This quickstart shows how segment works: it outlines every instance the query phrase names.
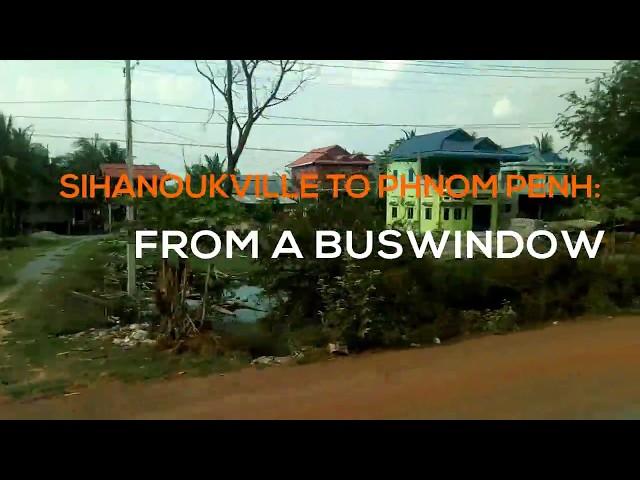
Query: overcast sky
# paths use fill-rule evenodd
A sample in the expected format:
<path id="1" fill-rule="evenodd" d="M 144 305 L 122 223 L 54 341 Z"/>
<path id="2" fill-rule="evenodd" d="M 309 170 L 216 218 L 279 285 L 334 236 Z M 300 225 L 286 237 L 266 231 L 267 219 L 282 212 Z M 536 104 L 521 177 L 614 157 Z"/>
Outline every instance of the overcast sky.
<path id="1" fill-rule="evenodd" d="M 288 102 L 277 106 L 270 112 L 274 115 L 388 124 L 448 124 L 455 125 L 508 123 L 522 125 L 517 128 L 469 127 L 467 131 L 488 137 L 504 147 L 532 142 L 534 136 L 547 131 L 554 136 L 557 149 L 566 145 L 552 127 L 531 127 L 531 123 L 551 124 L 567 104 L 559 95 L 569 91 L 585 92 L 588 87 L 583 79 L 598 76 L 597 70 L 610 70 L 614 61 L 500 61 L 482 60 L 429 63 L 421 61 L 308 61 L 315 64 L 347 66 L 351 68 L 312 66 L 313 80 Z M 47 145 L 54 156 L 70 151 L 73 139 L 51 138 L 37 135 L 92 136 L 97 132 L 103 138 L 125 139 L 124 101 L 80 103 L 8 103 L 47 100 L 122 100 L 124 96 L 123 61 L 0 61 L 0 113 L 13 115 L 18 126 L 33 126 L 33 141 Z M 401 127 L 305 126 L 276 126 L 267 123 L 324 123 L 272 118 L 259 121 L 252 132 L 247 146 L 307 151 L 314 148 L 338 144 L 349 150 L 375 154 L 402 135 Z M 211 107 L 211 94 L 208 82 L 197 73 L 192 61 L 141 61 L 133 74 L 132 99 L 204 107 Z M 225 144 L 224 125 L 148 123 L 149 127 L 134 125 L 134 140 L 180 143 Z M 183 173 L 182 147 L 177 145 L 149 145 L 135 143 L 134 148 L 135 162 L 142 164 L 155 163 L 175 173 Z M 302 154 L 246 150 L 240 161 L 239 168 L 244 174 L 281 172 L 284 166 Z M 145 104 L 133 102 L 133 120 L 171 120 L 205 122 L 209 112 L 202 110 Z M 215 148 L 183 147 L 187 163 L 196 162 L 204 153 L 225 152 Z M 28 117 L 74 117 L 117 120 L 65 120 Z M 446 128 L 416 128 L 418 135 Z M 266 68 L 258 75 L 262 80 L 270 78 L 271 68 Z M 224 108 L 223 100 L 218 98 L 217 107 Z M 158 128 L 172 133 L 163 133 L 148 127 Z M 515 72 L 514 66 L 529 67 Z M 221 119 L 215 116 L 211 122 L 220 123 Z"/>

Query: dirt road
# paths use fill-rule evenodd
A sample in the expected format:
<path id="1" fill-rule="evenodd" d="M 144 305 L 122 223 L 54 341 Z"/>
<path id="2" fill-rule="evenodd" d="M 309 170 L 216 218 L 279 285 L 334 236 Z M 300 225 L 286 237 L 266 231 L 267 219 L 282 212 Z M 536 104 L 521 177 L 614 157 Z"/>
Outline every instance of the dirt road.
<path id="1" fill-rule="evenodd" d="M 80 245 L 85 242 L 109 237 L 105 235 L 92 235 L 90 236 L 75 237 L 59 236 L 55 238 L 68 239 L 69 243 L 47 250 L 35 258 L 16 273 L 16 283 L 4 291 L 0 292 L 0 305 L 15 294 L 26 284 L 33 281 L 42 281 L 46 279 L 48 274 L 55 272 L 60 266 L 66 256 L 70 254 Z"/>
<path id="2" fill-rule="evenodd" d="M 490 336 L 429 348 L 367 354 L 302 366 L 249 369 L 224 375 L 204 378 L 180 378 L 146 384 L 126 385 L 110 382 L 80 391 L 79 395 L 19 403 L 7 400 L 0 404 L 0 418 L 258 419 L 424 419 L 431 418 L 532 419 L 555 418 L 640 418 L 640 316 L 589 319 L 503 336 Z"/>

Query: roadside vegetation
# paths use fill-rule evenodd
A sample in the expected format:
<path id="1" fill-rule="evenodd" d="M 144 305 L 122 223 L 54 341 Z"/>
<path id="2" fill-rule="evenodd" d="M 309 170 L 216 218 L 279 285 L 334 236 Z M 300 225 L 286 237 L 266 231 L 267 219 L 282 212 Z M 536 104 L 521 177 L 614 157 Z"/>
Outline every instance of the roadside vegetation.
<path id="1" fill-rule="evenodd" d="M 595 219 L 610 231 L 603 252 L 596 259 L 582 258 L 575 260 L 561 254 L 544 261 L 522 256 L 512 259 L 439 260 L 404 257 L 391 261 L 373 256 L 360 262 L 345 256 L 334 259 L 314 259 L 314 237 L 317 229 L 352 230 L 358 244 L 365 230 L 384 230 L 383 201 L 342 199 L 302 203 L 288 211 L 268 202 L 249 209 L 231 200 L 151 197 L 136 200 L 137 220 L 131 229 L 182 230 L 188 235 L 205 228 L 220 234 L 231 228 L 241 233 L 249 228 L 260 229 L 260 260 L 237 253 L 231 260 L 221 256 L 209 262 L 192 257 L 161 259 L 157 253 L 145 254 L 137 269 L 138 295 L 127 298 L 124 238 L 81 244 L 50 281 L 28 285 L 0 308 L 13 318 L 0 346 L 0 392 L 19 397 L 73 392 L 102 378 L 135 381 L 185 374 L 224 372 L 265 356 L 298 364 L 325 358 L 328 344 L 341 353 L 370 349 L 433 345 L 474 334 L 501 334 L 590 313 L 616 314 L 640 309 L 640 247 L 632 235 L 617 240 L 620 229 L 633 229 L 640 216 L 640 198 L 637 187 L 640 176 L 639 119 L 636 108 L 640 100 L 640 61 L 624 61 L 584 98 L 569 93 L 570 112 L 560 116 L 557 129 L 571 141 L 571 149 L 585 151 L 589 160 L 573 167 L 581 179 L 591 174 L 600 179 L 602 200 L 579 198 L 562 212 L 562 217 Z M 94 171 L 104 159 L 122 161 L 123 149 L 97 141 L 78 141 L 75 152 L 52 165 L 76 171 Z M 18 268 L 53 244 L 5 240 L 0 251 L 0 288 L 11 283 Z M 0 233 L 16 235 L 27 191 L 8 191 L 5 180 Z M 244 143 L 231 151 L 229 164 L 212 155 L 199 164 L 184 167 L 191 176 L 237 172 Z M 0 117 L 0 141 L 11 141 L 10 155 L 31 155 L 27 133 L 14 129 L 4 117 Z M 283 230 L 291 230 L 306 258 L 269 258 L 271 253 Z M 259 288 L 269 307 L 256 307 L 236 293 L 239 286 Z M 260 320 L 249 324 L 237 321 L 238 311 L 260 310 Z M 4 179 L 16 175 L 15 162 L 4 159 L 0 166 Z M 549 136 L 537 139 L 543 148 L 552 148 Z M 244 141 L 256 119 L 250 117 Z M 224 100 L 232 107 L 234 99 L 228 94 Z M 377 163 L 385 165 L 385 151 Z M 247 76 L 253 65 L 244 65 Z M 416 132 L 404 132 L 408 139 Z"/>

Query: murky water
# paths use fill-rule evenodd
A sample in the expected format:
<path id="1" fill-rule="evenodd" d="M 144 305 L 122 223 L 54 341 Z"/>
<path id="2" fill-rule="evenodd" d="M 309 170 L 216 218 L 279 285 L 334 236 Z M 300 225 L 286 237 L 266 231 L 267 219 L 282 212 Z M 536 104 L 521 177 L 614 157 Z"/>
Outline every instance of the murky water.
<path id="1" fill-rule="evenodd" d="M 249 309 L 239 309 L 235 311 L 236 316 L 228 316 L 224 320 L 236 321 L 246 323 L 254 323 L 267 315 L 273 306 L 273 301 L 263 295 L 263 289 L 257 286 L 245 285 L 239 285 L 228 291 L 225 295 L 226 298 L 233 299 L 244 303 L 252 307 L 260 310 L 260 311 Z"/>

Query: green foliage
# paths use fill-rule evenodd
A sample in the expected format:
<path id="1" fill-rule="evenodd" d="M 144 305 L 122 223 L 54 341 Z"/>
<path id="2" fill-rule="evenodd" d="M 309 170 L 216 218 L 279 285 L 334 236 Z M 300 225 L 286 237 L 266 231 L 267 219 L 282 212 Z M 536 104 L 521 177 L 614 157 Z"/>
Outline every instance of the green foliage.
<path id="1" fill-rule="evenodd" d="M 52 183 L 49 164 L 48 153 L 40 144 L 31 144 L 31 128 L 16 128 L 11 117 L 6 117 L 0 112 L 0 237 L 17 234 L 20 232 L 21 218 L 29 203 L 34 193 Z"/>
<path id="2" fill-rule="evenodd" d="M 100 165 L 106 163 L 126 163 L 126 150 L 118 146 L 117 142 L 104 142 L 97 134 L 92 138 L 80 138 L 73 143 L 74 150 L 67 155 L 54 159 L 54 163 L 60 168 L 67 172 L 79 174 L 99 174 Z"/>
<path id="3" fill-rule="evenodd" d="M 322 308 L 319 312 L 320 322 L 331 339 L 335 341 L 345 339 L 350 345 L 363 346 L 381 343 L 382 338 L 393 330 L 393 326 L 385 322 L 385 317 L 379 314 L 381 309 L 376 305 L 384 299 L 377 294 L 376 283 L 381 274 L 380 270 L 364 270 L 353 258 L 347 257 L 344 260 L 345 264 L 344 275 L 319 279 L 318 286 L 322 302 Z"/>
<path id="4" fill-rule="evenodd" d="M 390 163 L 389 154 L 398 146 L 405 141 L 416 136 L 416 131 L 413 129 L 408 131 L 402 130 L 404 136 L 395 140 L 395 141 L 388 145 L 388 147 L 375 157 L 375 161 L 378 167 L 378 170 L 382 173 L 386 172 L 387 165 Z"/>
<path id="5" fill-rule="evenodd" d="M 314 231 L 322 229 L 354 232 L 355 251 L 361 251 L 366 226 L 369 221 L 375 237 L 381 227 L 368 218 L 374 208 L 364 202 L 352 202 L 338 208 L 322 204 L 294 214 L 289 220 L 283 219 L 281 227 L 262 238 L 260 268 L 256 277 L 270 296 L 280 299 L 273 312 L 264 321 L 271 330 L 295 332 L 300 329 L 320 329 L 326 336 L 325 340 L 342 340 L 352 349 L 430 342 L 436 337 L 445 340 L 467 332 L 506 333 L 532 323 L 576 316 L 593 311 L 609 311 L 629 307 L 640 295 L 640 258 L 636 256 L 573 259 L 561 253 L 543 262 L 525 255 L 512 259 L 434 260 L 429 258 L 417 259 L 407 254 L 395 260 L 385 260 L 374 255 L 360 261 L 344 256 L 334 259 L 315 259 Z M 284 255 L 277 259 L 269 258 L 283 229 L 291 230 L 303 254 L 303 259 Z M 400 239 L 406 252 L 411 249 L 406 240 Z"/>
<path id="6" fill-rule="evenodd" d="M 588 95 L 580 96 L 575 91 L 567 93 L 564 97 L 570 104 L 566 112 L 560 115 L 557 122 L 557 127 L 570 142 L 570 150 L 581 150 L 588 158 L 581 176 L 592 173 L 595 181 L 601 184 L 599 199 L 582 199 L 575 208 L 564 212 L 568 216 L 583 216 L 601 221 L 611 227 L 620 222 L 626 222 L 640 218 L 638 206 L 640 202 L 637 185 L 640 177 L 640 114 L 638 107 L 640 103 L 640 61 L 630 61 L 625 60 L 617 63 L 610 74 L 605 75 L 594 82 Z"/>
<path id="7" fill-rule="evenodd" d="M 534 137 L 535 143 L 537 148 L 542 154 L 552 152 L 554 151 L 553 138 L 550 134 L 546 133 L 542 133 L 540 137 L 536 136 Z"/>

